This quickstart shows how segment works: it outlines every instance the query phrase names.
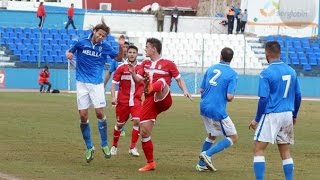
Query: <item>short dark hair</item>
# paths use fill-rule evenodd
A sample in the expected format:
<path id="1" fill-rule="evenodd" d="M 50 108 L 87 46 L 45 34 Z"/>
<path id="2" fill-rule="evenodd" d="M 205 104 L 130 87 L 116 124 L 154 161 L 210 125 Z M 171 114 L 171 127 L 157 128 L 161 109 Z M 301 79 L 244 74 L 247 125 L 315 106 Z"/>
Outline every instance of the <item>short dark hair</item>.
<path id="1" fill-rule="evenodd" d="M 46 65 L 42 68 L 47 69 L 48 69 L 48 66 Z"/>
<path id="2" fill-rule="evenodd" d="M 94 28 L 93 26 L 93 30 L 99 31 L 98 30 L 100 29 L 106 32 L 108 36 L 109 32 L 110 34 L 110 29 L 106 24 L 103 19 L 102 19 L 100 24 L 97 24 Z"/>
<path id="3" fill-rule="evenodd" d="M 129 50 L 130 49 L 135 49 L 138 53 L 138 48 L 134 45 L 130 45 L 127 50 L 128 52 Z"/>
<path id="4" fill-rule="evenodd" d="M 161 41 L 155 38 L 148 38 L 146 42 L 146 43 L 150 43 L 152 46 L 156 48 L 158 53 L 161 54 L 162 50 L 162 45 Z"/>
<path id="5" fill-rule="evenodd" d="M 232 49 L 228 47 L 226 47 L 222 49 L 221 52 L 222 60 L 226 62 L 231 62 L 231 61 L 233 57 L 234 53 Z"/>
<path id="6" fill-rule="evenodd" d="M 277 56 L 279 56 L 281 52 L 281 48 L 279 43 L 276 41 L 270 41 L 266 43 L 265 46 L 265 51 L 270 54 Z"/>

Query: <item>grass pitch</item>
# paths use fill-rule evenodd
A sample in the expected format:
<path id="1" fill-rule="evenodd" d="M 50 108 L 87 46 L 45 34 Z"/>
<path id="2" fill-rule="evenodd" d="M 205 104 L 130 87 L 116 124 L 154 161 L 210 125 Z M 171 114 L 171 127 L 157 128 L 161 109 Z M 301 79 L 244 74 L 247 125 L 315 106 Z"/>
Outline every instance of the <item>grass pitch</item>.
<path id="1" fill-rule="evenodd" d="M 154 153 L 158 168 L 154 172 L 139 173 L 137 169 L 145 164 L 145 159 L 139 142 L 138 146 L 141 156 L 137 158 L 128 156 L 128 149 L 132 124 L 128 122 L 126 126 L 126 136 L 119 139 L 118 155 L 105 160 L 99 146 L 99 139 L 96 119 L 92 110 L 89 112 L 92 134 L 92 138 L 96 148 L 94 159 L 90 164 L 86 163 L 84 154 L 85 148 L 79 128 L 79 119 L 76 104 L 75 94 L 6 93 L 8 92 L 0 92 L 0 179 L 2 179 L 1 174 L 11 175 L 23 179 L 65 179 L 69 180 L 90 179 L 154 179 L 194 179 L 247 180 L 254 179 L 252 167 L 253 156 L 252 149 L 253 131 L 248 131 L 248 125 L 256 111 L 256 100 L 235 99 L 228 107 L 230 115 L 236 126 L 240 138 L 237 144 L 214 157 L 214 162 L 218 172 L 196 172 L 195 168 L 202 143 L 206 135 L 204 128 L 199 115 L 199 99 L 197 98 L 192 102 L 183 97 L 174 97 L 174 104 L 170 110 L 160 115 L 152 135 L 154 146 Z M 320 118 L 320 102 L 303 101 L 298 121 L 295 128 L 295 145 L 291 147 L 295 165 L 295 179 L 320 180 L 319 162 L 320 156 L 319 150 L 320 146 L 319 140 Z M 274 180 L 283 179 L 282 164 L 275 145 L 269 145 L 266 156 L 267 165 L 266 174 L 266 179 Z M 115 122 L 114 108 L 110 106 L 107 109 L 109 144 L 112 140 L 112 132 Z"/>

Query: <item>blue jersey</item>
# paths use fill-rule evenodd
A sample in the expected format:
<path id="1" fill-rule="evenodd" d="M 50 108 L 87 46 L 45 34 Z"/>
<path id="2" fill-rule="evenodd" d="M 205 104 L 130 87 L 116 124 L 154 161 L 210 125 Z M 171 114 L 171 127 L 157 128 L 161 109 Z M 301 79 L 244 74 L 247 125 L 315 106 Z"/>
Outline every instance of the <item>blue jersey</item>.
<path id="1" fill-rule="evenodd" d="M 109 63 L 109 70 L 108 70 L 111 75 L 117 68 L 119 66 L 125 62 L 124 58 L 123 60 L 119 62 L 115 60 L 113 60 L 110 62 Z"/>
<path id="2" fill-rule="evenodd" d="M 82 82 L 86 83 L 99 84 L 103 82 L 103 73 L 104 65 L 108 62 L 107 57 L 115 58 L 118 54 L 118 52 L 112 48 L 109 44 L 104 41 L 94 45 L 91 41 L 92 33 L 88 38 L 84 38 L 74 42 L 74 43 L 69 50 L 69 52 L 75 53 L 77 66 L 76 67 L 76 80 Z"/>
<path id="3" fill-rule="evenodd" d="M 200 107 L 200 111 L 201 115 L 211 118 L 218 121 L 226 118 L 228 115 L 226 111 L 227 99 L 227 94 L 235 94 L 235 89 L 237 82 L 237 74 L 227 63 L 220 63 L 212 66 L 206 71 L 200 88 L 204 90 L 201 95 Z"/>
<path id="4" fill-rule="evenodd" d="M 296 94 L 300 94 L 300 88 L 295 70 L 286 64 L 279 60 L 280 61 L 275 61 L 270 64 L 269 67 L 261 72 L 260 77 L 259 85 L 258 96 L 267 98 L 267 102 L 264 114 L 265 113 L 274 113 L 290 111 L 294 111 L 295 107 L 295 98 Z"/>

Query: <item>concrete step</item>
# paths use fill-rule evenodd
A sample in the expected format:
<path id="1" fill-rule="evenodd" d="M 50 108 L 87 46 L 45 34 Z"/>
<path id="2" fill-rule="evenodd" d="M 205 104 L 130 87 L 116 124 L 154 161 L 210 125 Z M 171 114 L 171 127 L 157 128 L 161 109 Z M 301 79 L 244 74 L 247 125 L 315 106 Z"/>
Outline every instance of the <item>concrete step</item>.
<path id="1" fill-rule="evenodd" d="M 10 57 L 6 56 L 0 56 L 0 61 L 10 61 Z"/>
<path id="2" fill-rule="evenodd" d="M 0 62 L 0 67 L 3 66 L 10 67 L 14 67 L 15 65 L 15 63 L 13 62 Z"/>

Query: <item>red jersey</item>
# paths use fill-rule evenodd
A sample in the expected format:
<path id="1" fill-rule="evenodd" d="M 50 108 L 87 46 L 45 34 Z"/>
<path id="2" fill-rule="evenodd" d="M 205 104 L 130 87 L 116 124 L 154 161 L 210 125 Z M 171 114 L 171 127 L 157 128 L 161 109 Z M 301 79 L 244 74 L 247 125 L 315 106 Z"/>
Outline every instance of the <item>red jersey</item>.
<path id="1" fill-rule="evenodd" d="M 67 13 L 68 17 L 73 17 L 74 15 L 74 8 L 68 8 L 68 9 Z"/>
<path id="2" fill-rule="evenodd" d="M 174 62 L 170 60 L 160 58 L 159 60 L 153 61 L 147 59 L 141 62 L 140 68 L 137 73 L 142 77 L 140 78 L 144 77 L 144 74 L 147 73 L 149 74 L 149 78 L 151 83 L 153 83 L 160 79 L 161 78 L 163 78 L 170 87 L 172 79 L 172 78 L 179 79 L 181 76 L 179 71 L 176 66 Z"/>
<path id="3" fill-rule="evenodd" d="M 46 71 L 42 69 L 39 74 L 38 81 L 39 84 L 45 83 L 49 82 L 50 72 L 48 71 Z"/>
<path id="4" fill-rule="evenodd" d="M 37 17 L 41 17 L 46 16 L 46 14 L 45 9 L 43 5 L 40 5 L 38 8 L 37 13 Z"/>
<path id="5" fill-rule="evenodd" d="M 117 100 L 117 103 L 123 105 L 132 106 L 137 105 L 141 105 L 142 100 L 141 99 L 143 93 L 144 85 L 142 82 L 137 84 L 134 81 L 130 72 L 129 71 L 128 67 L 128 63 L 124 63 L 117 68 L 114 74 L 112 82 L 118 84 L 119 84 L 119 88 Z M 138 68 L 139 69 L 138 65 L 135 66 L 136 72 Z"/>

